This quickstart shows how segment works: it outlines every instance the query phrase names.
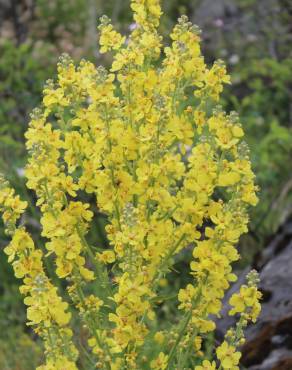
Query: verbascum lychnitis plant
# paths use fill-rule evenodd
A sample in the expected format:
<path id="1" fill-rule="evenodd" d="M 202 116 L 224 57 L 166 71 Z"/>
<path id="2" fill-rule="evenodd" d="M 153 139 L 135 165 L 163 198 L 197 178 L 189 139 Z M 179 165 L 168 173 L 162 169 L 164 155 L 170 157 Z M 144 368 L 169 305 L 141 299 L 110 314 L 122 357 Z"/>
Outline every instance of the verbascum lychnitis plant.
<path id="1" fill-rule="evenodd" d="M 27 309 L 28 323 L 43 340 L 45 348 L 45 362 L 38 370 L 72 370 L 80 368 L 71 311 L 78 312 L 81 324 L 88 334 L 88 354 L 95 369 L 194 369 L 198 370 L 239 369 L 240 353 L 238 348 L 244 341 L 243 330 L 250 321 L 255 322 L 260 310 L 256 271 L 247 275 L 247 282 L 230 300 L 230 314 L 238 316 L 237 324 L 227 332 L 224 341 L 215 348 L 205 350 L 204 341 L 215 329 L 215 320 L 221 311 L 224 293 L 236 278 L 230 265 L 240 257 L 235 247 L 241 234 L 247 232 L 248 207 L 257 204 L 256 188 L 246 145 L 242 140 L 243 130 L 235 113 L 226 114 L 217 104 L 224 84 L 231 82 L 223 63 L 218 61 L 208 69 L 201 54 L 199 31 L 182 16 L 171 34 L 172 44 L 162 49 L 162 40 L 157 30 L 161 13 L 159 0 L 132 0 L 135 28 L 127 39 L 115 31 L 108 18 L 102 17 L 100 27 L 100 53 L 113 52 L 113 62 L 109 71 L 84 60 L 77 67 L 66 54 L 59 60 L 57 81 L 48 81 L 44 89 L 43 104 L 32 113 L 30 126 L 26 134 L 26 144 L 29 156 L 26 168 L 27 187 L 35 192 L 41 214 L 42 236 L 46 241 L 46 254 L 34 243 L 21 220 L 26 207 L 2 177 L 0 188 L 0 203 L 8 235 L 12 235 L 12 241 L 5 249 L 17 277 L 24 280 L 21 289 Z M 166 299 L 161 292 L 161 282 L 172 268 L 176 256 L 191 248 L 193 256 L 190 266 L 190 283 L 175 293 L 177 312 L 173 321 L 162 325 L 157 306 Z M 87 193 L 95 200 L 98 212 L 107 217 L 106 230 L 109 248 L 102 248 L 87 241 L 95 207 L 84 202 Z M 68 293 L 63 298 L 48 276 L 43 261 L 49 256 L 54 258 L 57 278 L 62 279 Z"/>

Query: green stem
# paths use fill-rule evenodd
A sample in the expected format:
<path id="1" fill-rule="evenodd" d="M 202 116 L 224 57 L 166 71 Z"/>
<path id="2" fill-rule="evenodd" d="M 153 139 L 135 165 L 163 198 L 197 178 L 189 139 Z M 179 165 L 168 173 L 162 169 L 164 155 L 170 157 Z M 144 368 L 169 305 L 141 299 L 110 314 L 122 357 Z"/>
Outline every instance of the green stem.
<path id="1" fill-rule="evenodd" d="M 193 345 L 193 342 L 197 334 L 197 332 L 193 333 L 193 334 L 189 340 L 189 343 L 185 352 L 183 356 L 182 363 L 179 360 L 179 367 L 180 369 L 184 369 L 186 362 L 189 358 L 189 354 Z"/>
<path id="2" fill-rule="evenodd" d="M 176 350 L 182 338 L 185 333 L 185 331 L 192 317 L 192 311 L 199 301 L 201 297 L 202 291 L 202 287 L 205 283 L 207 279 L 207 276 L 202 283 L 200 287 L 194 300 L 193 300 L 191 308 L 188 314 L 187 315 L 182 327 L 180 331 L 177 339 L 170 351 L 168 362 L 168 365 L 166 370 L 171 369 L 170 366 L 174 357 L 175 353 Z"/>
<path id="3" fill-rule="evenodd" d="M 169 261 L 176 251 L 179 246 L 183 241 L 186 237 L 186 234 L 183 234 L 180 238 L 174 245 L 170 250 L 163 261 L 162 262 L 162 263 L 157 270 L 159 271 L 158 276 L 153 279 L 153 283 L 158 282 L 165 272 L 164 269 L 169 266 L 167 266 Z"/>
<path id="4" fill-rule="evenodd" d="M 79 236 L 82 243 L 94 266 L 99 280 L 106 293 L 106 297 L 102 298 L 106 298 L 108 302 L 106 303 L 110 303 L 112 306 L 112 300 L 109 300 L 108 297 L 112 297 L 112 293 L 110 285 L 106 278 L 101 265 L 100 264 L 96 259 L 92 251 L 90 246 L 87 242 L 85 238 L 78 225 L 77 224 L 76 228 L 78 235 Z"/>
<path id="5" fill-rule="evenodd" d="M 168 364 L 167 369 L 171 369 L 170 366 L 172 362 L 176 350 L 182 338 L 189 323 L 191 319 L 192 315 L 192 309 L 191 309 L 187 316 L 179 333 L 179 335 L 176 340 L 169 354 Z"/>
<path id="6" fill-rule="evenodd" d="M 84 318 L 85 323 L 86 321 L 87 326 L 91 333 L 95 338 L 99 346 L 104 349 L 107 355 L 111 358 L 111 355 L 109 350 L 106 344 L 104 346 L 98 334 L 95 321 L 95 317 L 94 316 L 93 318 L 91 313 L 87 318 L 88 319 Z M 83 306 L 86 311 L 85 297 L 81 287 L 77 284 L 77 292 L 79 299 Z M 105 362 L 105 367 L 109 370 L 110 370 L 110 364 L 107 362 Z"/>

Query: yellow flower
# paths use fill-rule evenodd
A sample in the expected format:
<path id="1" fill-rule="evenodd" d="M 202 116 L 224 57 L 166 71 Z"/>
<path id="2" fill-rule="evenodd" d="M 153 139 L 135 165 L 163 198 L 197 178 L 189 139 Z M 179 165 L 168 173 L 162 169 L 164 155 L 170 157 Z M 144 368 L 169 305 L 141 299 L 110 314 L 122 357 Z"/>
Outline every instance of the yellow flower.
<path id="1" fill-rule="evenodd" d="M 124 37 L 114 30 L 112 25 L 107 23 L 110 21 L 105 17 L 100 18 L 102 22 L 99 28 L 101 32 L 101 33 L 99 41 L 101 47 L 100 49 L 100 53 L 106 53 L 107 51 L 114 50 L 118 50 L 122 45 L 125 41 L 125 37 Z"/>
<path id="2" fill-rule="evenodd" d="M 216 365 L 215 361 L 209 362 L 211 361 L 205 360 L 204 360 L 202 364 L 203 365 L 195 366 L 195 370 L 216 370 Z"/>
<path id="3" fill-rule="evenodd" d="M 240 353 L 236 351 L 235 347 L 234 347 L 230 345 L 225 341 L 217 348 L 216 353 L 218 358 L 223 368 L 223 369 L 234 370 L 238 370 L 239 368 L 238 366 L 241 355 Z"/>
<path id="4" fill-rule="evenodd" d="M 97 253 L 96 256 L 98 260 L 104 263 L 113 263 L 115 260 L 115 253 L 113 251 L 109 250 L 101 253 Z"/>
<path id="5" fill-rule="evenodd" d="M 43 102 L 45 106 L 46 107 L 50 108 L 52 106 L 57 104 L 57 103 L 62 105 L 63 106 L 67 106 L 69 103 L 68 99 L 65 97 L 64 96 L 64 91 L 60 88 L 59 88 L 55 90 L 49 89 L 45 89 L 44 91 L 44 95 Z"/>
<path id="6" fill-rule="evenodd" d="M 238 173 L 229 171 L 230 172 L 221 172 L 219 175 L 218 182 L 218 186 L 230 186 L 235 184 L 240 181 L 240 176 Z"/>
<path id="7" fill-rule="evenodd" d="M 162 344 L 164 342 L 165 338 L 164 334 L 162 333 L 164 332 L 158 331 L 160 332 L 156 332 L 154 336 L 154 339 L 157 343 Z"/>
<path id="8" fill-rule="evenodd" d="M 256 286 L 247 286 L 243 285 L 240 289 L 239 293 L 233 294 L 229 301 L 229 304 L 234 307 L 229 311 L 229 315 L 233 315 L 237 313 L 246 313 L 245 317 L 249 318 L 254 322 L 255 322 L 260 312 L 260 306 L 259 301 L 262 295 L 261 292 L 258 291 Z"/>
<path id="9" fill-rule="evenodd" d="M 168 356 L 166 355 L 162 352 L 161 351 L 156 359 L 151 361 L 150 364 L 151 369 L 158 370 L 165 370 L 167 368 L 168 362 Z"/>

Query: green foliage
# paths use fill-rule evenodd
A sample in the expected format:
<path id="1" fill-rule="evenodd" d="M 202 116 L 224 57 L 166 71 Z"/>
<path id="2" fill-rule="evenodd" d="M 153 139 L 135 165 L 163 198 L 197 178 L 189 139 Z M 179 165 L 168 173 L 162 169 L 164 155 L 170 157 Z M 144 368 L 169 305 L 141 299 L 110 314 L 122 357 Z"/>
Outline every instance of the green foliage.
<path id="1" fill-rule="evenodd" d="M 24 304 L 23 303 L 18 289 L 19 285 L 13 275 L 11 267 L 7 262 L 7 260 L 2 250 L 1 249 L 0 256 L 1 263 L 0 276 L 1 285 L 0 288 L 0 370 L 32 370 L 41 362 L 42 350 L 40 343 L 35 341 L 35 339 L 29 329 L 25 325 L 26 317 Z M 1 232 L 0 236 L 2 241 L 3 236 Z"/>
<path id="2" fill-rule="evenodd" d="M 10 326 L 3 336 L 0 336 L 0 366 L 1 370 L 31 370 L 36 368 L 39 364 L 41 360 L 42 354 L 42 350 L 40 344 L 33 339 L 29 334 L 23 332 L 23 329 L 20 327 L 16 327 Z"/>
<path id="3" fill-rule="evenodd" d="M 43 43 L 37 47 L 29 42 L 17 46 L 12 42 L 7 40 L 0 45 L 0 97 L 0 167 L 6 166 L 8 168 L 16 162 L 21 162 L 21 157 L 23 154 L 23 134 L 27 127 L 28 115 L 32 108 L 39 102 L 41 94 L 41 88 L 48 75 L 53 72 L 50 63 L 50 54 L 47 45 Z"/>
<path id="4" fill-rule="evenodd" d="M 253 231 L 259 240 L 263 241 L 266 236 L 277 229 L 283 220 L 291 211 L 291 164 L 292 147 L 291 106 L 292 60 L 288 59 L 279 62 L 271 58 L 266 58 L 262 60 L 254 60 L 248 65 L 242 67 L 238 66 L 233 74 L 234 85 L 233 86 L 234 96 L 229 95 L 225 97 L 225 104 L 231 109 L 235 109 L 239 112 L 245 128 L 258 183 L 261 189 L 260 196 L 261 201 L 253 213 L 252 218 Z"/>

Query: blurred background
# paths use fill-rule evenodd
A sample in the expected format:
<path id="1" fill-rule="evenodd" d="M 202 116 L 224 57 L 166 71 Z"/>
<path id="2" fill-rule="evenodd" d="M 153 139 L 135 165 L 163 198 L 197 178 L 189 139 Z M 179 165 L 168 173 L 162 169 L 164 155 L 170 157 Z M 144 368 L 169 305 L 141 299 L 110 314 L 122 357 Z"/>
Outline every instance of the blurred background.
<path id="1" fill-rule="evenodd" d="M 164 0 L 161 30 L 166 42 L 171 29 L 180 15 L 187 14 L 192 22 L 202 29 L 202 48 L 207 62 L 211 64 L 218 57 L 226 62 L 233 84 L 226 88 L 221 103 L 226 110 L 236 110 L 240 115 L 250 149 L 254 170 L 257 176 L 257 182 L 261 189 L 259 205 L 252 211 L 249 234 L 243 237 L 239 246 L 243 258 L 236 268 L 239 272 L 250 266 L 257 266 L 262 269 L 283 250 L 291 246 L 291 232 L 290 222 L 292 210 L 292 6 L 292 0 Z M 24 136 L 32 108 L 38 105 L 42 97 L 41 92 L 45 81 L 55 75 L 59 55 L 64 52 L 68 53 L 77 61 L 85 57 L 97 64 L 109 65 L 110 60 L 99 54 L 97 46 L 97 23 L 100 16 L 107 13 L 118 30 L 127 34 L 133 21 L 128 0 L 0 0 L 0 172 L 4 173 L 21 196 L 30 201 L 30 214 L 28 222 L 33 232 L 39 229 L 38 210 L 32 206 L 32 195 L 25 190 L 24 167 L 26 159 Z M 3 253 L 3 246 L 7 243 L 0 223 L 0 370 L 32 370 L 39 362 L 42 349 L 25 324 L 25 311 L 18 290 L 19 282 L 15 279 Z M 252 361 L 253 369 L 292 369 L 292 359 L 289 367 L 260 367 Z M 289 351 L 292 347 L 292 333 L 288 331 L 290 343 L 284 349 Z M 287 311 L 292 315 L 292 308 L 286 303 Z M 266 294 L 265 302 L 271 301 Z M 287 272 L 285 278 L 292 278 Z"/>

